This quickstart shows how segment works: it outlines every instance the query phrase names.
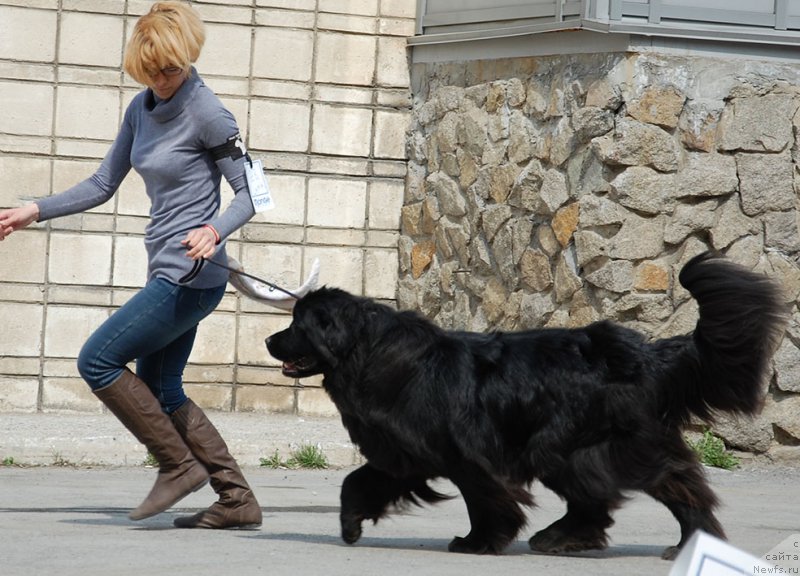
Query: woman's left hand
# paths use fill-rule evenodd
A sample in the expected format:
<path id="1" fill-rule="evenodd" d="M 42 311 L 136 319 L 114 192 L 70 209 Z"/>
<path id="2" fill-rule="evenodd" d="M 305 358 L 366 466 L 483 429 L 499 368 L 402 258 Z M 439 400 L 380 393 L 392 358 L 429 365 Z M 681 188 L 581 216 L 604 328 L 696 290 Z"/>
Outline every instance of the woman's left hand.
<path id="1" fill-rule="evenodd" d="M 187 256 L 194 260 L 205 258 L 210 258 L 216 252 L 217 237 L 213 229 L 207 226 L 191 230 L 181 244 L 187 247 Z"/>

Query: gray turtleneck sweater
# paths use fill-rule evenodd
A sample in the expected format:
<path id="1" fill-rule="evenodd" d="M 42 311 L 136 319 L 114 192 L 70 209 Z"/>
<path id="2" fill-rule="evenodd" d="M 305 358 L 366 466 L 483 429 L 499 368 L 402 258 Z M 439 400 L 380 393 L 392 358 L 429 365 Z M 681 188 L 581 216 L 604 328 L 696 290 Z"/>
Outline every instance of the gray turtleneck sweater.
<path id="1" fill-rule="evenodd" d="M 40 211 L 39 222 L 84 211 L 110 200 L 132 167 L 142 176 L 151 202 L 150 221 L 146 228 L 144 241 L 148 256 L 148 280 L 164 278 L 174 283 L 192 269 L 193 261 L 186 256 L 186 248 L 180 244 L 190 230 L 209 224 L 217 230 L 222 240 L 212 260 L 226 264 L 225 239 L 254 215 L 245 174 L 246 157 L 242 146 L 233 145 L 239 132 L 235 119 L 215 95 L 203 82 L 193 68 L 190 76 L 170 100 L 160 102 L 149 88 L 138 94 L 129 105 L 117 137 L 95 174 L 68 190 L 36 201 Z M 229 271 L 207 264 L 189 285 L 195 289 L 219 286 L 227 281 Z M 236 194 L 230 205 L 220 215 L 220 182 L 223 174 Z"/>

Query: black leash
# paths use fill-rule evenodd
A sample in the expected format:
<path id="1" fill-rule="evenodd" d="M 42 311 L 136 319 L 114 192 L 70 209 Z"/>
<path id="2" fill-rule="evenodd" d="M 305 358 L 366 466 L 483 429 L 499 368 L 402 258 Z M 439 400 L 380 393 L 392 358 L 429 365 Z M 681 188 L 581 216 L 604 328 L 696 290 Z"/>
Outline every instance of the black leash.
<path id="1" fill-rule="evenodd" d="M 194 261 L 192 269 L 185 275 L 179 279 L 179 283 L 182 284 L 189 282 L 195 278 L 201 271 L 205 262 L 208 262 L 214 265 L 227 270 L 232 273 L 255 280 L 275 290 L 282 292 L 295 299 L 300 299 L 297 295 L 275 284 L 252 275 L 212 260 L 208 260 L 203 258 Z"/>

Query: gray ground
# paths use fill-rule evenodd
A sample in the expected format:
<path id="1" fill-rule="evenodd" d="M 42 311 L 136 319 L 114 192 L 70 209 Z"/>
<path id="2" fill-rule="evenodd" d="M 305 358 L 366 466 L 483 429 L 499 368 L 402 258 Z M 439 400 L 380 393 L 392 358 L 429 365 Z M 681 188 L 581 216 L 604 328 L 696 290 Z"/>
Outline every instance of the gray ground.
<path id="1" fill-rule="evenodd" d="M 325 576 L 370 574 L 379 576 L 502 574 L 589 574 L 593 575 L 668 574 L 672 564 L 659 559 L 663 548 L 678 541 L 678 526 L 666 509 L 644 495 L 636 495 L 616 514 L 609 549 L 562 558 L 535 554 L 528 549 L 527 538 L 564 514 L 564 503 L 537 483 L 532 487 L 539 506 L 529 513 L 529 526 L 502 556 L 464 556 L 446 552 L 449 540 L 470 530 L 461 498 L 366 525 L 361 541 L 350 547 L 339 539 L 338 502 L 341 481 L 360 459 L 337 419 L 211 413 L 211 417 L 242 464 L 264 510 L 264 524 L 259 531 L 213 531 L 172 529 L 174 516 L 206 507 L 216 498 L 208 486 L 179 503 L 177 508 L 141 522 L 130 522 L 126 515 L 150 490 L 156 471 L 141 466 L 146 452 L 111 415 L 29 414 L 1 413 L 0 418 L 0 458 L 38 465 L 33 467 L 0 466 L 0 576 L 56 575 L 109 576 L 136 574 L 203 575 L 207 574 Z M 733 545 L 760 556 L 800 530 L 800 468 L 749 463 L 733 473 L 710 468 L 708 475 L 723 504 L 718 514 Z M 319 446 L 337 468 L 323 471 L 272 470 L 258 466 L 261 457 L 271 457 L 277 449 L 284 458 L 293 448 L 309 444 Z M 453 486 L 443 481 L 438 489 L 458 495 Z"/>

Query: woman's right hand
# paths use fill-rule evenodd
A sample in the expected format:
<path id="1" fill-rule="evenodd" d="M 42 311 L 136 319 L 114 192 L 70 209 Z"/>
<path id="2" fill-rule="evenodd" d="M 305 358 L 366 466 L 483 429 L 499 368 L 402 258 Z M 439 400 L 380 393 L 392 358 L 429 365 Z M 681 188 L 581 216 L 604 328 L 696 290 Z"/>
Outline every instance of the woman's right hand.
<path id="1" fill-rule="evenodd" d="M 13 232 L 24 228 L 39 219 L 39 209 L 37 204 L 32 203 L 22 207 L 0 210 L 0 242 Z"/>

